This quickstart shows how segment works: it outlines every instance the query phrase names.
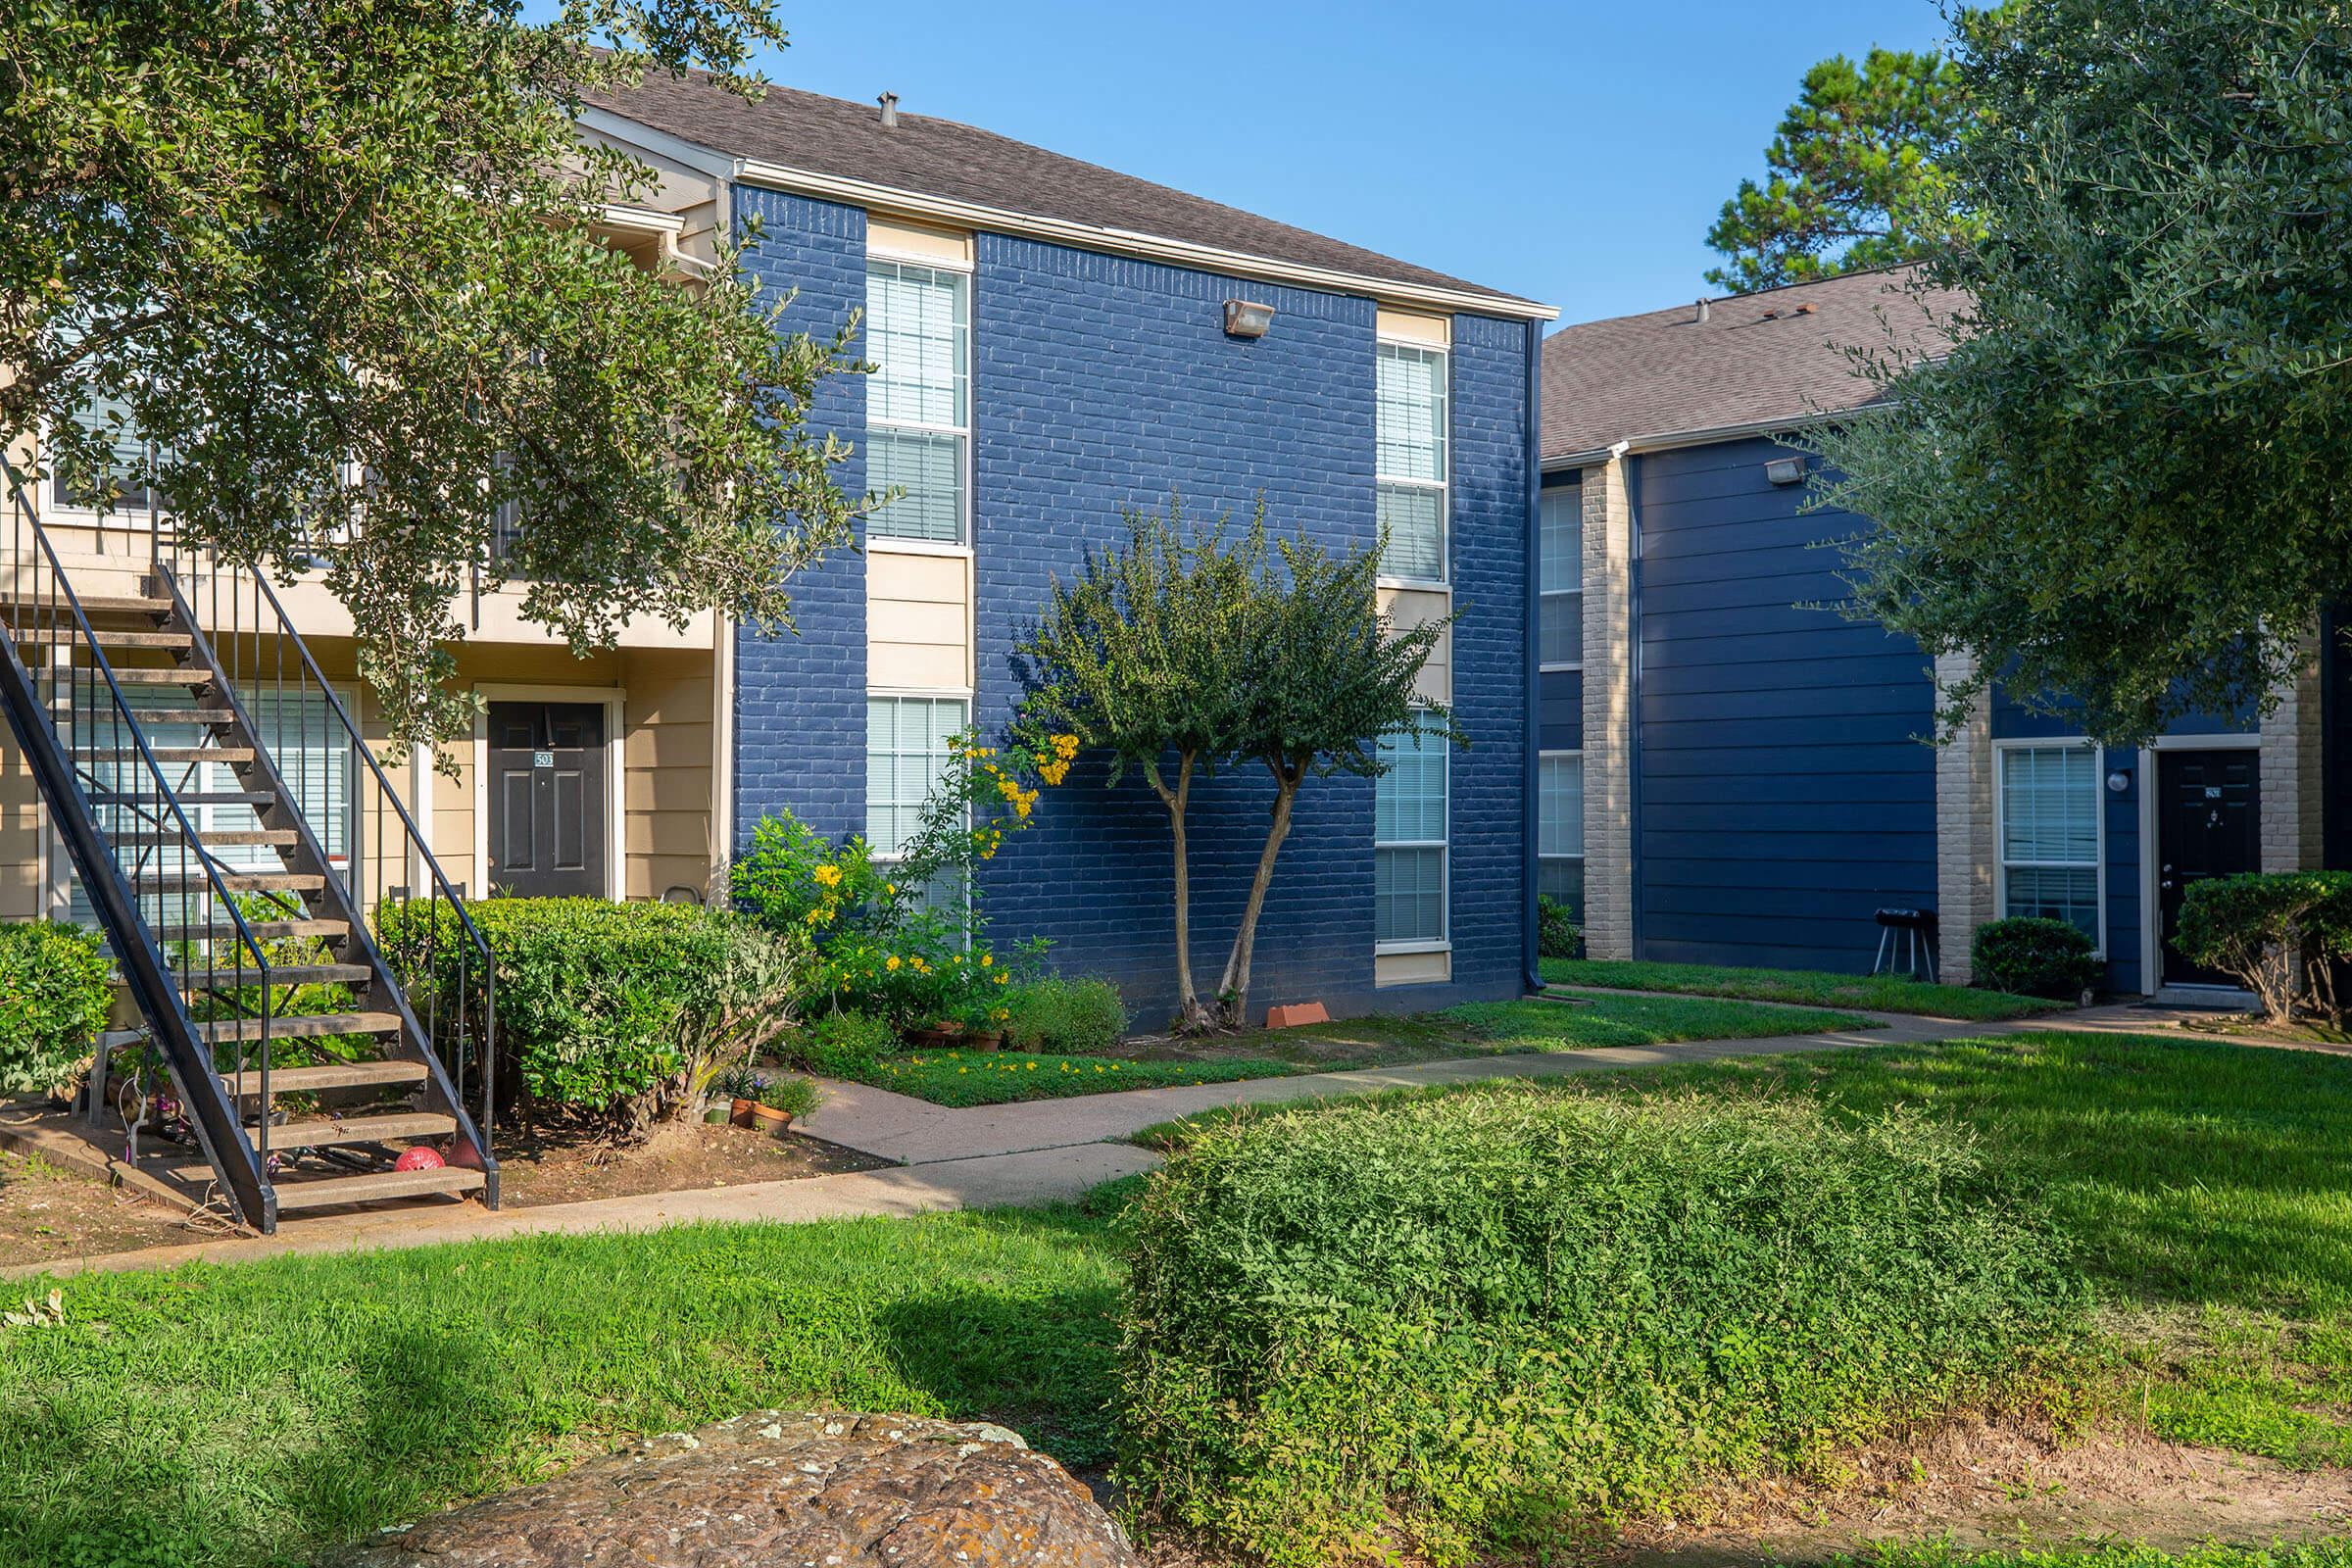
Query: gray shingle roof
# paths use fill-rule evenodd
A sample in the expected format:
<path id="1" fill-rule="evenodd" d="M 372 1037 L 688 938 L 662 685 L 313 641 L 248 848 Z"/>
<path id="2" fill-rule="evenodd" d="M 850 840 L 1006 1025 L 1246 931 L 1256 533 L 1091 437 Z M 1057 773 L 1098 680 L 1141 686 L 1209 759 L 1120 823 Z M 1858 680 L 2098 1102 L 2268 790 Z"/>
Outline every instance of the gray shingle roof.
<path id="1" fill-rule="evenodd" d="M 884 128 L 876 107 L 771 84 L 758 104 L 746 104 L 697 74 L 682 79 L 651 72 L 641 87 L 591 99 L 612 112 L 715 152 L 1006 211 L 1206 246 L 1272 261 L 1357 274 L 1378 281 L 1468 292 L 1520 306 L 1531 302 L 1211 201 L 1095 166 L 956 122 L 900 111 L 896 127 Z"/>
<path id="2" fill-rule="evenodd" d="M 1928 313 L 1904 288 L 1910 269 L 1866 271 L 1710 303 L 1707 321 L 1699 322 L 1694 305 L 1564 327 L 1544 340 L 1542 373 L 1542 449 L 1546 460 L 1602 450 L 1617 442 L 1720 429 L 1855 409 L 1875 396 L 1842 350 L 1886 345 L 1890 331 L 1908 355 L 1938 354 L 1949 341 L 1939 326 L 1964 299 L 1946 290 L 1928 295 Z"/>

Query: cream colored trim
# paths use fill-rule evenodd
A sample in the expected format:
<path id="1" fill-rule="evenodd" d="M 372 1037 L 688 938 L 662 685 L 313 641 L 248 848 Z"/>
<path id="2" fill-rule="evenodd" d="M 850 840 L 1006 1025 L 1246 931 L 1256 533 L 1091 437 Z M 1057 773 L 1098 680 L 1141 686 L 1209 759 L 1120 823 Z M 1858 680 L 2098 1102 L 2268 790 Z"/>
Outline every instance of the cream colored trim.
<path id="1" fill-rule="evenodd" d="M 1375 956 L 1375 988 L 1382 989 L 1413 985 L 1446 983 L 1450 981 L 1450 945 L 1440 945 L 1417 951 L 1385 951 Z"/>
<path id="2" fill-rule="evenodd" d="M 472 689 L 485 705 L 476 715 L 472 729 L 474 871 L 474 898 L 487 897 L 491 886 L 488 846 L 486 708 L 490 702 L 601 704 L 605 708 L 608 791 L 607 897 L 617 904 L 625 897 L 626 853 L 624 729 L 626 693 L 624 688 L 477 682 Z"/>
<path id="3" fill-rule="evenodd" d="M 1557 309 L 1470 291 L 1383 280 L 1358 273 L 1293 263 L 1112 227 L 1030 215 L 747 158 L 736 165 L 735 178 L 743 182 L 937 221 L 956 227 L 988 230 L 1182 266 L 1402 303 L 1516 319 L 1556 320 Z"/>
<path id="4" fill-rule="evenodd" d="M 1380 341 L 1445 350 L 1450 350 L 1450 318 L 1383 309 L 1376 310 L 1376 338 Z"/>
<path id="5" fill-rule="evenodd" d="M 973 245 L 970 233 L 898 222 L 868 215 L 866 252 L 871 260 L 887 260 L 970 271 L 973 268 Z"/>
<path id="6" fill-rule="evenodd" d="M 2004 755 L 2011 751 L 2087 749 L 2093 760 L 2094 829 L 2094 900 L 2097 929 L 2094 956 L 2103 962 L 2109 958 L 2107 896 L 2108 890 L 2108 861 L 2105 776 L 2108 769 L 2105 749 L 2082 737 L 2012 737 L 1991 740 L 1994 898 L 1994 918 L 2007 918 L 2007 875 L 2010 863 L 2006 851 Z"/>
<path id="7" fill-rule="evenodd" d="M 606 203 L 601 208 L 601 222 L 611 228 L 651 235 L 662 235 L 672 239 L 684 233 L 687 220 L 681 215 L 632 205 Z"/>
<path id="8" fill-rule="evenodd" d="M 714 887 L 723 886 L 732 860 L 735 670 L 735 624 L 731 616 L 720 612 L 714 615 L 712 644 L 713 727 L 711 741 L 711 820 L 710 834 L 710 858 Z"/>
<path id="9" fill-rule="evenodd" d="M 864 544 L 864 553 L 869 557 L 880 554 L 915 555 L 971 559 L 974 553 L 971 544 L 903 538 L 894 536 L 868 537 Z M 962 427 L 946 427 L 960 434 Z"/>

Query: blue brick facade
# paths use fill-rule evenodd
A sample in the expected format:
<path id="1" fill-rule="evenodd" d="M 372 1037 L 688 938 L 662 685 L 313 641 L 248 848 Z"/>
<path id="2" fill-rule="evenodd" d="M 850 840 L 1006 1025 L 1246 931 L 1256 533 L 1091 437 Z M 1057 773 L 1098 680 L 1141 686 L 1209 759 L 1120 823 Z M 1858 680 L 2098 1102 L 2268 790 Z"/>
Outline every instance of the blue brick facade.
<path id="1" fill-rule="evenodd" d="M 1009 651 L 1045 598 L 1049 579 L 1124 537 L 1123 507 L 1157 508 L 1179 493 L 1191 516 L 1246 518 L 1262 494 L 1271 524 L 1343 549 L 1373 544 L 1375 308 L 1369 299 L 1235 278 L 985 232 L 975 235 L 971 305 L 971 416 L 977 723 L 1001 725 L 1019 697 Z M 1451 529 L 1456 599 L 1454 693 L 1475 750 L 1457 757 L 1452 775 L 1452 983 L 1374 991 L 1372 782 L 1348 777 L 1305 786 L 1259 928 L 1250 1006 L 1319 998 L 1337 1013 L 1517 994 L 1521 984 L 1527 889 L 1523 785 L 1528 681 L 1527 324 L 1466 316 L 1453 319 Z M 1114 979 L 1142 1024 L 1156 1024 L 1175 999 L 1169 832 L 1160 804 L 1140 779 L 1106 790 L 1098 766 L 1046 793 L 1036 824 L 982 868 L 981 891 L 998 937 L 1049 936 L 1056 968 Z M 799 638 L 744 639 L 738 654 L 737 844 L 761 812 L 785 806 L 832 835 L 860 831 L 864 821 L 864 584 L 859 561 L 844 556 L 794 584 Z M 1190 814 L 1195 981 L 1213 991 L 1262 839 L 1271 783 L 1242 770 L 1199 788 Z M 743 189 L 742 208 L 762 217 L 761 275 L 798 288 L 797 324 L 826 331 L 863 298 L 862 218 L 851 210 Z M 1238 295 L 1275 306 L 1273 330 L 1253 341 L 1223 333 L 1222 302 Z M 862 403 L 848 396 L 819 412 L 848 440 L 861 435 Z"/>

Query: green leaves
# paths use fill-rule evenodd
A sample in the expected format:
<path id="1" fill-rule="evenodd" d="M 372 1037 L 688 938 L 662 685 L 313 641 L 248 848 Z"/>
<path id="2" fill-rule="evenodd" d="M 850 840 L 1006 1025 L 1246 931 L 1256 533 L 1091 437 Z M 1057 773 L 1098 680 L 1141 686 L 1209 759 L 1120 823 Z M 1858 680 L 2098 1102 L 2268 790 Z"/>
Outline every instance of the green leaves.
<path id="1" fill-rule="evenodd" d="M 1915 638 L 1931 653 L 1975 655 L 1976 675 L 1947 689 L 1943 722 L 1959 723 L 1993 678 L 2030 705 L 2068 711 L 2108 744 L 2136 743 L 2187 712 L 2250 713 L 2303 662 L 2319 612 L 2352 589 L 2352 24 L 2328 0 L 2038 0 L 1989 33 L 1965 33 L 1957 67 L 1983 132 L 1963 139 L 1950 162 L 1960 203 L 1984 220 L 1983 239 L 1933 264 L 1923 282 L 1968 293 L 1948 357 L 1914 367 L 1882 350 L 1857 356 L 1887 392 L 1889 408 L 1819 438 L 1837 470 L 1820 499 L 1881 524 L 1852 551 L 1858 612 Z"/>
<path id="2" fill-rule="evenodd" d="M 13 922 L 0 924 L 0 1093 L 41 1093 L 61 1088 L 73 1080 L 90 1054 L 111 1010 L 113 963 L 100 935 L 61 922 Z"/>
<path id="3" fill-rule="evenodd" d="M 354 614 L 364 674 L 382 694 L 395 744 L 456 733 L 470 711 L 443 688 L 462 590 L 522 581 L 522 613 L 583 652 L 609 645 L 629 613 L 684 623 L 713 605 L 763 630 L 789 623 L 789 574 L 848 539 L 856 510 L 831 478 L 845 447 L 808 435 L 804 414 L 824 377 L 852 368 L 846 332 L 822 340 L 779 330 L 780 297 L 760 294 L 728 249 L 694 279 L 643 268 L 591 235 L 609 204 L 649 199 L 655 175 L 617 148 L 582 143 L 574 122 L 583 105 L 655 72 L 705 64 L 733 84 L 750 48 L 783 39 L 764 7 L 740 0 L 565 0 L 544 24 L 469 0 L 300 0 L 281 6 L 36 4 L 0 15 L 0 49 L 15 90 L 0 94 L 0 362 L 19 372 L 0 392 L 0 431 L 51 430 L 50 466 L 123 482 L 102 409 L 158 449 L 157 477 L 188 533 L 285 575 L 315 567 Z"/>

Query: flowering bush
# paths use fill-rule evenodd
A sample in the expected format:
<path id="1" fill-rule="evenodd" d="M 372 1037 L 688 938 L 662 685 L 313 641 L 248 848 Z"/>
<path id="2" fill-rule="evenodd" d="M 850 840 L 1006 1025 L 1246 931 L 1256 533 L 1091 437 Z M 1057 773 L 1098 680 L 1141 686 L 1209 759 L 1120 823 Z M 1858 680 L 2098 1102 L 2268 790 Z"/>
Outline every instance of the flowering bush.
<path id="1" fill-rule="evenodd" d="M 773 930 L 801 933 L 816 945 L 802 1002 L 808 1012 L 829 1007 L 871 1013 L 903 1028 L 951 1023 L 972 1031 L 996 1030 L 1006 1019 L 1005 989 L 1034 972 L 1047 944 L 1034 939 L 1002 954 L 988 938 L 972 869 L 1029 824 L 1042 790 L 1063 781 L 1079 747 L 1074 735 L 1047 736 L 1033 745 L 988 748 L 969 730 L 952 739 L 946 764 L 898 858 L 877 862 L 871 845 L 858 836 L 836 846 L 788 812 L 761 818 L 751 850 L 731 870 L 731 887 L 736 904 Z"/>

